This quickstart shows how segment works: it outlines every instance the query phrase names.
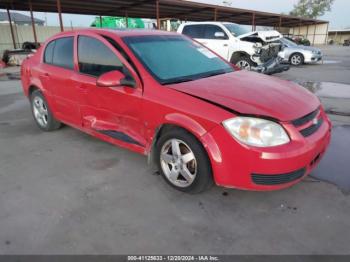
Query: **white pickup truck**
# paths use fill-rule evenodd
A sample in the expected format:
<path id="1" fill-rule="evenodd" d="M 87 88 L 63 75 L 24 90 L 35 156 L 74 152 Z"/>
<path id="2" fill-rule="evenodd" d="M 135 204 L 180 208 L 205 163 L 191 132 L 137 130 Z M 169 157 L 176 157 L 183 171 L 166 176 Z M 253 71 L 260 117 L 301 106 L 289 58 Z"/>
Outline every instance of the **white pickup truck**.
<path id="1" fill-rule="evenodd" d="M 273 30 L 269 31 L 255 31 L 251 32 L 245 28 L 237 24 L 222 22 L 190 22 L 179 25 L 177 32 L 188 36 L 196 40 L 215 52 L 225 59 L 243 69 L 249 70 L 253 67 L 255 67 L 267 62 L 272 58 L 277 57 L 279 52 L 281 49 L 281 44 L 276 41 L 283 37 L 279 32 Z"/>

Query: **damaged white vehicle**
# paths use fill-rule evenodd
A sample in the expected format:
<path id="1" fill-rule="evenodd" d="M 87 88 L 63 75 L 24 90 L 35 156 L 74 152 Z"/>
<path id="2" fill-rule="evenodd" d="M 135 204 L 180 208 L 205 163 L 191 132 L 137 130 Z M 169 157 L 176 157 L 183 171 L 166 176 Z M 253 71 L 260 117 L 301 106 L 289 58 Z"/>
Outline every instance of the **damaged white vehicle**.
<path id="1" fill-rule="evenodd" d="M 279 32 L 273 30 L 269 31 L 255 31 L 251 32 L 244 27 L 234 23 L 218 22 L 189 22 L 180 25 L 177 32 L 188 36 L 196 40 L 214 51 L 225 59 L 243 69 L 252 70 L 260 72 L 265 72 L 276 73 L 276 68 L 278 72 L 289 70 L 289 66 L 279 64 L 278 53 L 281 51 L 282 45 L 277 41 L 283 37 Z"/>

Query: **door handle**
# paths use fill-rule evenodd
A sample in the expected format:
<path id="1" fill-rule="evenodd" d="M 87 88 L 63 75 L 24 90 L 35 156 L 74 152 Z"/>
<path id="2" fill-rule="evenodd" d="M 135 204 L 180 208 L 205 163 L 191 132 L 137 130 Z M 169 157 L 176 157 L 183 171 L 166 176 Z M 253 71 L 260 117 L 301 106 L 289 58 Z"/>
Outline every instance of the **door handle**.
<path id="1" fill-rule="evenodd" d="M 222 45 L 225 47 L 226 47 L 229 45 L 227 44 Z"/>

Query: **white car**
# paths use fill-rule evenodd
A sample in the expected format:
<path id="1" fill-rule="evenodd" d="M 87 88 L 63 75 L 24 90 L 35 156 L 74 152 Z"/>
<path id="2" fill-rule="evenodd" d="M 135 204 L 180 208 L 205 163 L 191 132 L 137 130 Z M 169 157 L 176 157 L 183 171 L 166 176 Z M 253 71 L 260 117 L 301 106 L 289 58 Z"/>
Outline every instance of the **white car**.
<path id="1" fill-rule="evenodd" d="M 274 57 L 276 57 L 281 50 L 281 44 L 276 42 L 283 37 L 279 32 L 273 30 L 269 31 L 255 31 L 251 32 L 244 27 L 234 23 L 218 22 L 189 22 L 180 25 L 177 32 L 188 36 L 196 40 L 215 52 L 225 59 L 241 68 L 250 70 L 251 68 L 262 64 Z"/>
<path id="2" fill-rule="evenodd" d="M 280 57 L 282 57 L 284 62 L 291 62 L 289 63 L 295 66 L 299 66 L 303 64 L 304 63 L 309 63 L 311 64 L 316 63 L 322 60 L 323 56 L 321 50 L 317 48 L 308 46 L 298 45 L 295 43 L 285 38 L 283 38 L 279 40 L 282 44 L 284 48 L 283 49 L 279 54 Z"/>

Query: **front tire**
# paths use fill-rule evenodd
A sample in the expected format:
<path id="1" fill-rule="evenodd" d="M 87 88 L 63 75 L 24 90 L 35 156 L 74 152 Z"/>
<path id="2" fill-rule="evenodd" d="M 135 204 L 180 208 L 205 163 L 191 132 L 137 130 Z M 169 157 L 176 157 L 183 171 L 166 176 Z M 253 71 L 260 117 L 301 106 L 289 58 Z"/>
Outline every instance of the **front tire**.
<path id="1" fill-rule="evenodd" d="M 290 63 L 294 66 L 299 66 L 303 64 L 304 62 L 304 56 L 302 54 L 298 53 L 294 53 L 290 58 Z"/>
<path id="2" fill-rule="evenodd" d="M 245 70 L 249 70 L 249 72 L 254 65 L 254 63 L 249 57 L 245 56 L 240 56 L 239 58 L 233 59 L 232 63 L 234 64 L 241 69 Z"/>
<path id="3" fill-rule="evenodd" d="M 193 135 L 182 129 L 175 128 L 167 132 L 158 139 L 156 150 L 156 154 L 159 171 L 167 183 L 178 190 L 189 193 L 199 193 L 209 188 L 213 183 L 210 161 L 205 150 L 202 145 Z"/>
<path id="4" fill-rule="evenodd" d="M 37 123 L 38 127 L 44 131 L 52 131 L 60 128 L 61 127 L 61 123 L 54 118 L 52 113 L 45 98 L 40 90 L 34 90 L 30 97 L 32 113 L 35 121 Z"/>

